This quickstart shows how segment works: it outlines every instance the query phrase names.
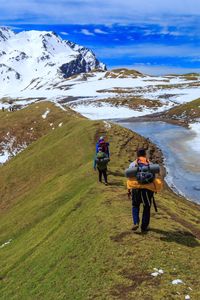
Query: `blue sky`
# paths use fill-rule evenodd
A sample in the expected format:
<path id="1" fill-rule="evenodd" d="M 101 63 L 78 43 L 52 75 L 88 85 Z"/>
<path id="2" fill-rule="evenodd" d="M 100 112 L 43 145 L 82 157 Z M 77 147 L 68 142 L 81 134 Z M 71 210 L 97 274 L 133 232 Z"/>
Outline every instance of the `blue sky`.
<path id="1" fill-rule="evenodd" d="M 75 0 L 71 1 L 61 0 L 54 1 L 50 0 L 18 0 L 17 2 L 12 0 L 0 0 L 1 8 L 1 16 L 0 25 L 11 26 L 14 31 L 28 30 L 32 29 L 41 30 L 49 30 L 57 32 L 62 38 L 70 40 L 91 48 L 96 54 L 99 59 L 107 64 L 108 68 L 125 67 L 134 68 L 152 74 L 200 72 L 200 1 L 196 0 L 169 0 L 165 2 L 158 0 L 134 0 L 125 2 L 120 0 Z"/>

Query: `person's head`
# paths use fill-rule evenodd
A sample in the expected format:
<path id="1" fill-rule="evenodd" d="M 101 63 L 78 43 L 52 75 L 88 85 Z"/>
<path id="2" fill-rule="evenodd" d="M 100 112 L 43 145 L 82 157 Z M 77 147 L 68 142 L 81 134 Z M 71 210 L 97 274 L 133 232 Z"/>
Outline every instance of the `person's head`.
<path id="1" fill-rule="evenodd" d="M 142 157 L 140 156 L 145 157 L 146 157 L 146 150 L 144 148 L 140 148 L 138 149 L 137 150 L 137 157 Z"/>
<path id="2" fill-rule="evenodd" d="M 99 142 L 104 142 L 104 137 L 102 135 L 99 139 Z"/>

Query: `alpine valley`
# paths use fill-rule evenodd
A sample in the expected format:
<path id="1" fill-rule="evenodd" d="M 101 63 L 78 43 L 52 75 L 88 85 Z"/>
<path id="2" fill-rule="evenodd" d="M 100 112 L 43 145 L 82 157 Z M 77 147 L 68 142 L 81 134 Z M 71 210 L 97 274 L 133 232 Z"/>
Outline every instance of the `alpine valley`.
<path id="1" fill-rule="evenodd" d="M 97 59 L 92 51 L 82 46 L 80 46 L 70 41 L 63 40 L 53 32 L 35 31 L 25 31 L 16 34 L 6 27 L 1 27 L 0 30 L 0 105 L 5 107 L 9 106 L 10 101 L 19 107 L 35 102 L 42 99 L 53 101 L 64 106 L 69 106 L 86 116 L 95 119 L 106 119 L 121 118 L 139 116 L 152 113 L 164 111 L 175 106 L 197 99 L 200 95 L 199 88 L 200 82 L 200 78 L 199 74 L 156 76 L 146 75 L 134 70 L 122 69 L 118 69 L 106 71 L 106 66 Z"/>
<path id="2" fill-rule="evenodd" d="M 87 117 L 91 119 L 120 119 L 140 117 L 151 120 L 161 120 L 173 122 L 192 128 L 196 133 L 199 142 L 199 127 L 200 109 L 199 105 L 200 89 L 200 75 L 196 73 L 181 75 L 151 76 L 134 70 L 122 69 L 106 70 L 106 65 L 99 61 L 91 50 L 67 40 L 62 40 L 55 32 L 35 31 L 24 31 L 17 34 L 7 27 L 0 27 L 0 108 L 8 109 L 11 105 L 16 109 L 22 108 L 34 102 L 43 101 L 52 101 L 63 109 L 69 107 Z M 1 142 L 5 150 L 5 143 L 6 136 Z M 24 148 L 25 141 L 23 145 L 19 145 L 19 149 Z M 1 160 L 7 159 L 7 152 Z"/>
<path id="3" fill-rule="evenodd" d="M 200 74 L 153 76 L 124 68 L 111 70 L 107 70 L 105 64 L 99 61 L 91 50 L 67 40 L 62 40 L 56 33 L 43 31 L 26 31 L 15 33 L 7 27 L 0 27 L 0 206 L 0 287 L 1 299 L 33 300 L 38 299 L 82 300 L 91 299 L 122 300 L 200 299 L 199 283 L 200 271 L 198 262 L 199 258 L 200 222 L 200 206 L 170 189 L 168 180 L 161 193 L 155 195 L 159 213 L 151 212 L 152 217 L 150 231 L 146 234 L 132 232 L 131 201 L 127 199 L 124 174 L 124 170 L 135 157 L 138 147 L 144 147 L 148 149 L 151 161 L 161 164 L 161 178 L 169 171 L 165 154 L 167 138 L 170 143 L 170 151 L 174 151 L 178 154 L 185 153 L 184 157 L 177 156 L 177 160 L 169 161 L 172 166 L 171 188 L 180 174 L 182 180 L 196 178 L 195 185 L 191 186 L 197 195 L 200 189 L 198 179 L 200 167 L 198 160 L 200 140 Z M 103 135 L 110 143 L 111 160 L 108 169 L 108 186 L 99 183 L 92 166 L 97 138 Z M 153 131 L 158 132 L 165 143 L 163 152 L 152 141 Z M 179 130 L 171 127 L 168 133 L 163 131 L 163 123 L 172 126 L 177 126 L 185 130 L 179 139 Z M 141 122 L 145 122 L 144 129 L 150 132 L 146 139 L 138 133 Z M 184 167 L 184 171 L 178 172 L 178 163 Z M 187 169 L 186 158 L 190 163 L 190 170 Z M 149 123 L 157 123 L 153 130 Z M 137 124 L 135 130 L 130 126 Z"/>

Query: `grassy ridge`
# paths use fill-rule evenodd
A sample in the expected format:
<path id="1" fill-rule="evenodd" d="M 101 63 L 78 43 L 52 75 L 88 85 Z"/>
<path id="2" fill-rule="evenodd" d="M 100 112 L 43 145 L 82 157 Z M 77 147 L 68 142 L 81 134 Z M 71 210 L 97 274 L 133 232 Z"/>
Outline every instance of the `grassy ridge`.
<path id="1" fill-rule="evenodd" d="M 185 104 L 179 105 L 165 112 L 165 117 L 171 118 L 176 120 L 180 120 L 179 119 L 186 123 L 187 123 L 191 122 L 200 117 L 200 99 L 197 99 Z"/>
<path id="2" fill-rule="evenodd" d="M 12 144 L 14 145 L 10 148 L 16 148 L 20 145 L 24 144 L 28 145 L 50 131 L 53 130 L 59 126 L 59 124 L 63 122 L 63 118 L 67 122 L 66 114 L 69 114 L 69 110 L 65 112 L 60 109 L 55 107 L 52 103 L 48 102 L 40 102 L 39 104 L 37 103 L 30 105 L 31 109 L 28 108 L 24 109 L 17 113 L 6 111 L 0 111 L 0 143 L 9 141 L 14 137 Z M 48 110 L 48 119 L 45 118 L 44 115 Z M 74 114 L 70 110 L 70 115 Z M 10 149 L 11 155 L 13 149 Z M 0 152 L 1 150 L 1 144 L 0 146 Z"/>
<path id="3" fill-rule="evenodd" d="M 81 118 L 73 117 L 67 112 L 62 112 L 63 127 L 47 131 L 24 151 L 1 168 L 0 184 L 1 208 L 0 245 L 11 239 L 11 243 L 0 249 L 1 269 L 1 299 L 147 299 L 182 299 L 187 293 L 196 300 L 200 295 L 198 290 L 199 266 L 198 268 L 200 231 L 199 224 L 199 207 L 176 196 L 168 190 L 157 196 L 159 213 L 155 214 L 152 209 L 152 230 L 145 236 L 131 233 L 131 203 L 126 197 L 123 172 L 129 158 L 133 157 L 136 147 L 146 142 L 141 137 L 115 125 L 109 128 L 102 122 L 94 122 Z M 111 143 L 112 160 L 110 164 L 109 187 L 97 183 L 97 175 L 92 169 L 92 161 L 97 137 L 106 133 Z M 165 271 L 164 275 L 155 278 L 150 275 L 154 267 L 161 268 Z M 183 279 L 185 285 L 173 286 L 170 281 L 177 278 Z M 20 119 L 23 111 L 15 112 L 15 117 Z M 58 109 L 51 106 L 52 113 L 58 113 Z M 27 111 L 34 111 L 33 107 L 28 107 Z"/>

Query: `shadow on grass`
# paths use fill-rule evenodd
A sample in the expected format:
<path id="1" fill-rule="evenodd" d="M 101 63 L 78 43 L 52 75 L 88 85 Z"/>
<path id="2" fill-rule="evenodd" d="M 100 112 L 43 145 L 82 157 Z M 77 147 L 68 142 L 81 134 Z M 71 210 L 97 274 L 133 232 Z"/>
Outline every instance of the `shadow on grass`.
<path id="1" fill-rule="evenodd" d="M 200 244 L 196 238 L 196 236 L 191 233 L 187 231 L 166 231 L 159 229 L 151 228 L 150 231 L 162 235 L 160 239 L 163 241 L 170 242 L 175 242 L 179 244 L 181 244 L 188 247 L 199 247 L 200 245 Z"/>
<path id="2" fill-rule="evenodd" d="M 113 182 L 109 182 L 109 186 L 124 186 L 124 183 L 121 181 L 117 181 Z"/>
<path id="3" fill-rule="evenodd" d="M 118 171 L 114 171 L 108 170 L 108 175 L 112 175 L 116 177 L 124 177 L 124 172 Z"/>
<path id="4" fill-rule="evenodd" d="M 110 237 L 111 240 L 115 242 L 123 242 L 123 239 L 127 236 L 131 235 L 133 233 L 130 231 L 124 231 L 126 232 L 122 232 L 114 236 Z"/>

